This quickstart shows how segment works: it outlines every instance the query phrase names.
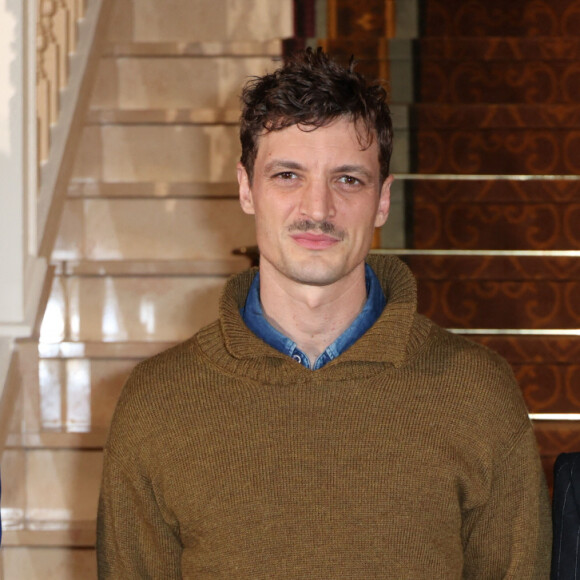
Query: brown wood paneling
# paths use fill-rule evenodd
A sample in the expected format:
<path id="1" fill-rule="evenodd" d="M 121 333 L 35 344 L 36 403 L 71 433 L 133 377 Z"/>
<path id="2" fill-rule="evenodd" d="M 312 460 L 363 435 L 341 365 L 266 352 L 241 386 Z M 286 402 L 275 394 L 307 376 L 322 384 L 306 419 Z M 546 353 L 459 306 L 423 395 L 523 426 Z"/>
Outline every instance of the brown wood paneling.
<path id="1" fill-rule="evenodd" d="M 376 38 L 389 36 L 392 26 L 389 2 L 382 0 L 358 0 L 354 2 L 350 0 L 328 0 L 327 4 L 328 16 L 328 38 L 333 39 L 344 37 L 372 37 Z"/>

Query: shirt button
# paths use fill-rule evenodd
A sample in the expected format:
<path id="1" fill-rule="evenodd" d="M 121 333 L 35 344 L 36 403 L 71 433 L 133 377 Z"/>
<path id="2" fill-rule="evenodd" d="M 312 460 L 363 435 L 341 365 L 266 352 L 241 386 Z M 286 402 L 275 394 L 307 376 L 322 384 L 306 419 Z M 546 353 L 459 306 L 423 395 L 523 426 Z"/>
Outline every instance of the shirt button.
<path id="1" fill-rule="evenodd" d="M 301 359 L 300 355 L 296 354 L 294 354 L 292 358 L 296 361 L 300 363 L 302 363 L 302 359 Z"/>

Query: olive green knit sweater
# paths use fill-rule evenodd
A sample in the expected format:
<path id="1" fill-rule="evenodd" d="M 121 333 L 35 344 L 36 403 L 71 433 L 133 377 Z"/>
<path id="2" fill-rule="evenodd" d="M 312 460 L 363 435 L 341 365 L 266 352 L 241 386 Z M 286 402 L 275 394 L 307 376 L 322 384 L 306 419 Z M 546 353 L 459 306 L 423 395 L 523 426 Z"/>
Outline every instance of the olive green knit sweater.
<path id="1" fill-rule="evenodd" d="M 98 526 L 99 577 L 125 580 L 146 578 L 301 579 L 544 579 L 549 577 L 550 527 L 548 498 L 532 431 L 520 392 L 505 361 L 490 351 L 448 333 L 417 314 L 415 282 L 407 268 L 395 258 L 373 258 L 369 261 L 381 281 L 388 303 L 377 323 L 345 353 L 318 371 L 312 371 L 266 345 L 245 327 L 239 314 L 254 272 L 242 273 L 229 281 L 222 297 L 219 321 L 205 328 L 188 341 L 136 366 L 118 402 L 106 450 Z"/>

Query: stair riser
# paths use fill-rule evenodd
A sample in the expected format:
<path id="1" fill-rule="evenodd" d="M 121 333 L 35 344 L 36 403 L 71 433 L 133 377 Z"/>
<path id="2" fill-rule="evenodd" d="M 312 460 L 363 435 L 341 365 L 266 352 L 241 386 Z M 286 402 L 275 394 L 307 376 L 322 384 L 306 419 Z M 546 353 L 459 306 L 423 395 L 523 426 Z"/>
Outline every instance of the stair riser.
<path id="1" fill-rule="evenodd" d="M 5 477 L 2 482 L 3 504 L 3 525 L 10 530 L 17 530 L 26 523 L 30 528 L 39 530 L 48 529 L 52 522 L 61 528 L 72 523 L 89 521 L 95 518 L 102 468 L 102 450 L 33 449 L 25 450 L 6 450 L 6 456 L 3 460 L 3 468 L 12 467 L 14 477 Z M 23 473 L 26 483 L 23 487 Z"/>
<path id="2" fill-rule="evenodd" d="M 40 387 L 39 399 L 40 413 L 40 430 L 54 430 L 79 433 L 97 432 L 102 433 L 107 430 L 120 392 L 130 372 L 138 361 L 134 359 L 100 359 L 96 360 L 84 359 L 49 359 L 40 361 L 39 369 Z"/>
<path id="3" fill-rule="evenodd" d="M 41 330 L 41 341 L 53 343 L 63 340 L 80 341 L 174 341 L 186 339 L 203 326 L 217 318 L 219 295 L 227 277 L 152 277 L 101 277 L 57 278 L 54 283 Z"/>
<path id="4" fill-rule="evenodd" d="M 60 548 L 42 548 L 2 547 L 3 557 L 4 578 L 8 579 L 29 580 L 92 580 L 97 578 L 95 550 L 91 549 L 76 549 L 72 550 Z"/>
<path id="5" fill-rule="evenodd" d="M 109 40 L 116 41 L 154 42 L 178 40 L 188 41 L 235 40 L 264 40 L 289 37 L 293 34 L 292 2 L 288 0 L 215 0 L 210 5 L 206 2 L 186 2 L 180 0 L 118 0 L 113 11 L 109 33 Z"/>
<path id="6" fill-rule="evenodd" d="M 57 244 L 53 253 L 53 260 L 72 260 L 77 259 L 110 260 L 134 259 L 159 260 L 197 259 L 202 260 L 217 260 L 230 258 L 233 248 L 255 244 L 254 219 L 241 210 L 238 200 L 152 199 L 85 199 L 67 201 Z"/>
<path id="7" fill-rule="evenodd" d="M 113 108 L 130 109 L 148 109 L 224 108 L 236 110 L 239 108 L 239 94 L 244 83 L 253 75 L 261 75 L 277 67 L 279 63 L 274 63 L 270 57 L 238 58 L 232 57 L 188 58 L 105 58 L 101 60 L 96 86 L 91 105 L 93 109 L 109 109 Z"/>
<path id="8" fill-rule="evenodd" d="M 191 125 L 166 126 L 160 125 L 130 126 L 109 125 L 103 127 L 91 126 L 84 129 L 72 178 L 101 181 L 148 181 L 181 182 L 186 181 L 205 182 L 236 182 L 236 164 L 239 160 L 240 150 L 237 126 Z"/>

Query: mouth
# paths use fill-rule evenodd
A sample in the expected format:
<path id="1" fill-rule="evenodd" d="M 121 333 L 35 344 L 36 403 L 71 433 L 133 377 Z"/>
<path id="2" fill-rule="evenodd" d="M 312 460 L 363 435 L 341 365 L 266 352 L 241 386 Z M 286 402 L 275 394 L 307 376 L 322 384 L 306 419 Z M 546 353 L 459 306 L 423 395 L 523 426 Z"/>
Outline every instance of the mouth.
<path id="1" fill-rule="evenodd" d="M 322 250 L 333 246 L 340 241 L 338 238 L 325 234 L 320 234 L 309 232 L 296 232 L 291 235 L 292 239 L 299 245 L 305 248 L 315 250 Z"/>

